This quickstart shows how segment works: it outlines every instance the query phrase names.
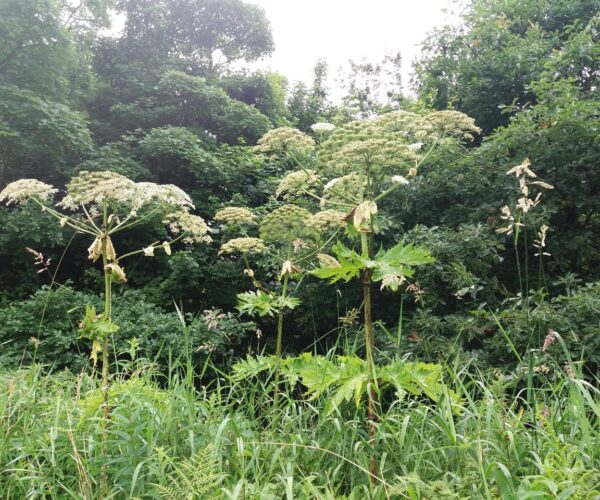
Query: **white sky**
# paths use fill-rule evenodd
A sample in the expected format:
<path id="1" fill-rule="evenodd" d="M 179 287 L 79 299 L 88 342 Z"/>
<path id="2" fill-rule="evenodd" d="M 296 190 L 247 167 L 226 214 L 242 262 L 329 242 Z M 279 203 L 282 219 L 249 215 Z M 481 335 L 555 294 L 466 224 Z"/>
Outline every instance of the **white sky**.
<path id="1" fill-rule="evenodd" d="M 400 51 L 402 58 L 402 79 L 404 90 L 408 89 L 412 62 L 419 53 L 418 45 L 434 27 L 457 22 L 455 1 L 450 0 L 246 0 L 264 8 L 271 23 L 275 42 L 275 51 L 271 58 L 261 62 L 258 67 L 281 73 L 292 81 L 299 80 L 309 83 L 312 79 L 312 70 L 318 57 L 328 60 L 331 77 L 336 75 L 338 67 L 344 66 L 348 59 L 358 60 L 365 57 L 373 62 L 380 59 L 387 53 Z"/>
<path id="2" fill-rule="evenodd" d="M 402 82 L 405 93 L 409 90 L 412 63 L 419 54 L 419 45 L 433 28 L 459 21 L 458 14 L 465 0 L 243 0 L 263 7 L 271 24 L 276 48 L 272 56 L 253 64 L 240 65 L 256 69 L 274 71 L 287 77 L 291 81 L 312 82 L 312 69 L 319 58 L 325 58 L 329 65 L 329 85 L 335 88 L 335 79 L 341 67 L 346 67 L 349 59 L 357 61 L 365 58 L 371 62 L 377 62 L 386 54 L 400 52 L 402 57 Z M 123 27 L 124 19 L 116 15 L 110 33 L 117 34 Z"/>

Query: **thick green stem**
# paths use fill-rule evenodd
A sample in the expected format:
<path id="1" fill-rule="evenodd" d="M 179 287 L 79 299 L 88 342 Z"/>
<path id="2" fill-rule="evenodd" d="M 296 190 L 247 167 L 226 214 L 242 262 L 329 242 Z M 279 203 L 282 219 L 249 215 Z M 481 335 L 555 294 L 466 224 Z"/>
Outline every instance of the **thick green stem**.
<path id="1" fill-rule="evenodd" d="M 365 355 L 367 364 L 368 376 L 368 404 L 367 411 L 369 442 L 370 446 L 374 450 L 375 446 L 376 423 L 377 419 L 376 407 L 377 403 L 375 367 L 373 355 L 374 342 L 373 338 L 371 288 L 372 280 L 372 270 L 367 268 L 363 270 L 362 276 L 363 288 L 364 314 L 365 342 Z M 368 259 L 369 257 L 369 243 L 367 233 L 362 233 L 361 237 L 362 257 Z M 372 452 L 369 469 L 372 477 L 377 477 L 377 459 L 375 453 Z"/>
<path id="2" fill-rule="evenodd" d="M 275 387 L 275 393 L 274 398 L 276 404 L 278 400 L 280 372 L 280 367 L 282 352 L 283 323 L 284 315 L 284 307 L 283 304 L 279 306 L 277 330 L 276 347 Z M 283 288 L 280 296 L 282 303 L 284 302 L 286 296 L 289 278 L 289 273 L 284 274 Z"/>
<path id="3" fill-rule="evenodd" d="M 108 424 L 110 415 L 109 404 L 109 337 L 106 333 L 102 341 L 102 385 L 101 389 L 102 395 L 102 423 L 101 427 L 102 437 L 102 453 L 105 464 L 107 459 L 108 437 Z M 107 242 L 109 237 L 107 230 L 107 209 L 105 205 L 103 216 L 104 227 L 105 231 L 101 239 L 102 247 L 102 258 L 105 288 L 105 296 L 103 316 L 105 321 L 110 323 L 112 314 L 112 282 L 111 271 L 107 266 L 109 262 L 107 256 Z M 105 466 L 103 466 L 101 477 L 101 482 L 100 489 L 104 494 L 108 494 L 108 480 Z"/>

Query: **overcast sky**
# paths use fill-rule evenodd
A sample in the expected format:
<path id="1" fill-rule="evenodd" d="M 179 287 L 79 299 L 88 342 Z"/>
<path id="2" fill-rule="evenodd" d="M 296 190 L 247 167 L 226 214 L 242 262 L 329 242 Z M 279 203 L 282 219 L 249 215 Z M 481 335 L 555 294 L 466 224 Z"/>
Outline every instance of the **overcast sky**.
<path id="1" fill-rule="evenodd" d="M 456 3 L 450 0 L 247 0 L 263 7 L 271 23 L 276 47 L 272 57 L 260 63 L 259 68 L 267 68 L 287 76 L 291 80 L 300 80 L 310 82 L 312 69 L 318 58 L 325 58 L 329 62 L 331 73 L 335 74 L 338 67 L 345 64 L 348 59 L 360 59 L 364 57 L 374 61 L 381 58 L 386 53 L 401 51 L 403 62 L 403 86 L 408 86 L 411 63 L 419 53 L 418 45 L 434 27 L 456 22 Z"/>

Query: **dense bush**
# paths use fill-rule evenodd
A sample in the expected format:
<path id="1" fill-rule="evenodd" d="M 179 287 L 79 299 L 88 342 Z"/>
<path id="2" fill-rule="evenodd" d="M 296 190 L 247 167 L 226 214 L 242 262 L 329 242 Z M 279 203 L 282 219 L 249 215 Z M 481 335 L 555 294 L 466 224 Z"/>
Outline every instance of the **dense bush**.
<path id="1" fill-rule="evenodd" d="M 199 315 L 186 315 L 183 323 L 176 311 L 168 312 L 145 300 L 143 293 L 136 291 L 124 291 L 119 297 L 114 309 L 114 319 L 120 330 L 114 335 L 114 351 L 123 359 L 130 350 L 130 342 L 134 342 L 139 355 L 163 367 L 167 366 L 170 359 L 178 359 L 188 352 L 192 353 L 197 362 L 204 361 L 209 354 L 213 363 L 220 366 L 228 363 L 251 339 L 257 328 L 252 322 L 240 322 L 234 314 L 211 310 Z M 44 287 L 26 300 L 14 302 L 0 310 L 0 342 L 3 346 L 2 353 L 2 362 L 11 365 L 36 361 L 58 370 L 67 368 L 74 372 L 91 369 L 89 341 L 80 339 L 79 325 L 88 304 L 101 309 L 102 297 L 86 292 L 77 291 L 67 285 L 55 289 Z"/>

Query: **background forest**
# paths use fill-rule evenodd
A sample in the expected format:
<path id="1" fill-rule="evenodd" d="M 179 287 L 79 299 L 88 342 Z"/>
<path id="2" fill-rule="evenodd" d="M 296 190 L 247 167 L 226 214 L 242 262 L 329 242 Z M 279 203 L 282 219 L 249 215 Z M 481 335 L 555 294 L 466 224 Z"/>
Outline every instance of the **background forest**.
<path id="1" fill-rule="evenodd" d="M 492 377 L 491 388 L 473 388 L 473 399 L 512 394 L 576 377 L 590 392 L 569 401 L 587 415 L 584 441 L 574 436 L 567 454 L 585 445 L 586 464 L 570 485 L 556 490 L 591 499 L 599 477 L 586 475 L 597 463 L 598 401 L 593 393 L 600 362 L 600 1 L 594 0 L 470 0 L 459 25 L 441 28 L 425 37 L 408 94 L 399 82 L 399 55 L 367 63 L 350 62 L 341 90 L 337 94 L 327 87 L 327 61 L 316 61 L 312 85 L 289 82 L 284 75 L 248 69 L 250 64 L 275 50 L 269 22 L 262 8 L 237 0 L 0 0 L 0 189 L 21 178 L 33 178 L 56 187 L 62 197 L 70 180 L 82 172 L 112 171 L 139 183 L 173 184 L 189 194 L 196 214 L 206 221 L 212 241 L 192 246 L 183 241 L 133 255 L 126 263 L 126 283 L 114 283 L 112 317 L 119 329 L 110 346 L 116 369 L 127 381 L 147 370 L 158 376 L 156 392 L 172 388 L 174 374 L 194 373 L 194 390 L 219 389 L 238 361 L 282 350 L 284 356 L 364 354 L 363 288 L 360 280 L 304 273 L 265 255 L 257 255 L 253 266 L 224 247 L 243 228 L 222 209 L 241 206 L 263 221 L 285 205 L 316 212 L 320 204 L 281 183 L 292 174 L 319 172 L 335 155 L 336 141 L 383 116 L 454 116 L 445 127 L 461 127 L 461 140 L 423 139 L 418 171 L 406 173 L 380 202 L 372 254 L 397 246 L 426 249 L 432 258 L 393 286 L 374 284 L 372 301 L 374 361 L 383 364 L 392 357 L 442 365 L 457 377 L 453 387 L 462 396 L 469 376 Z M 0 361 L 6 383 L 33 387 L 52 372 L 78 387 L 94 384 L 94 345 L 81 332 L 87 308 L 103 309 L 104 269 L 88 260 L 90 240 L 33 203 L 0 206 Z M 397 495 L 478 497 L 526 498 L 524 483 L 509 482 L 523 472 L 530 447 L 506 437 L 510 429 L 500 426 L 499 437 L 515 448 L 507 451 L 510 474 L 496 472 L 481 494 L 469 489 L 484 468 L 457 471 L 454 478 L 396 471 Z M 345 462 L 339 479 L 307 480 L 300 491 L 273 476 L 253 483 L 247 470 L 220 492 L 238 498 L 324 498 L 393 496 L 393 488 L 377 489 Z M 127 471 L 111 494 L 116 498 L 143 497 L 149 485 L 176 469 L 146 442 L 140 456 L 113 468 Z M 5 445 L 0 464 L 15 477 L 0 483 L 13 497 L 61 495 L 61 480 L 43 479 L 31 494 L 35 466 L 14 465 L 28 458 L 10 455 Z M 167 229 L 159 217 L 113 237 L 120 254 L 138 251 L 140 242 L 164 241 Z M 253 297 L 257 280 L 285 300 L 287 281 L 289 275 L 294 302 L 280 302 L 280 321 Z M 199 435 L 217 432 L 219 419 L 207 408 Z M 160 456 L 144 484 L 141 473 L 144 453 Z M 229 397 L 232 412 L 250 396 L 238 387 Z M 116 11 L 127 19 L 120 37 L 109 30 Z M 186 457 L 207 442 L 192 438 L 176 455 Z M 570 458 L 560 455 L 548 470 L 567 469 Z M 77 496 L 93 498 L 79 472 Z M 327 254 L 343 231 L 323 244 Z M 146 430 L 150 418 L 144 413 L 137 425 Z M 289 434 L 283 409 L 279 430 Z M 213 461 L 211 448 L 197 460 Z M 460 454 L 443 458 L 450 463 L 461 462 Z M 389 458 L 388 468 L 409 459 Z M 267 384 L 264 374 L 254 371 L 259 384 Z M 124 381 L 122 398 L 134 389 Z M 253 402 L 256 416 L 266 403 Z M 361 434 L 360 418 L 355 416 L 356 434 Z M 463 114 L 434 115 L 449 109 Z M 284 332 L 283 348 L 278 341 L 278 329 Z M 363 222 L 352 212 L 355 229 Z M 435 479 L 452 485 L 446 492 Z M 174 435 L 186 426 L 173 423 Z M 107 471 L 97 464 L 98 479 Z M 454 419 L 448 408 L 445 423 Z"/>

